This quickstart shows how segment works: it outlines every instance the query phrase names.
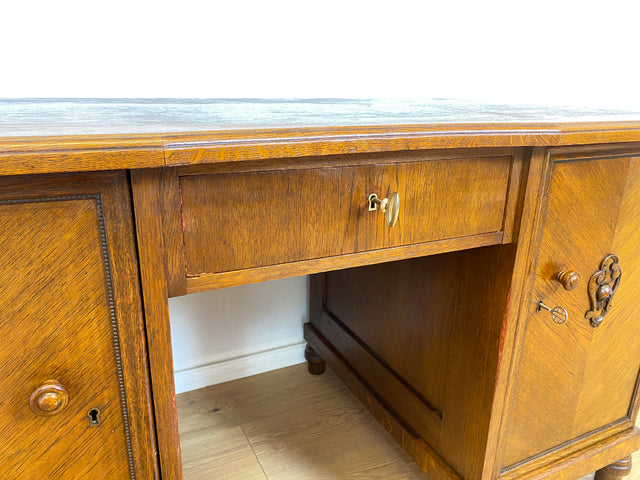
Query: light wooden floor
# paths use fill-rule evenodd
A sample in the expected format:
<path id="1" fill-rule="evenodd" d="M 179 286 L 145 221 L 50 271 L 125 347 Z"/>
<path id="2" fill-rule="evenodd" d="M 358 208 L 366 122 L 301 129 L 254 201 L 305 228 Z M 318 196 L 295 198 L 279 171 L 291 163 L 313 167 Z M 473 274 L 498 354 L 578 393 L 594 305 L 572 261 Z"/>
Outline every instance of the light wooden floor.
<path id="1" fill-rule="evenodd" d="M 177 400 L 185 480 L 345 480 L 349 479 L 372 480 L 427 480 L 427 478 L 340 381 L 329 370 L 323 375 L 313 376 L 306 373 L 306 363 L 178 395 Z M 634 455 L 635 469 L 626 480 L 640 480 L 640 458 Z"/>

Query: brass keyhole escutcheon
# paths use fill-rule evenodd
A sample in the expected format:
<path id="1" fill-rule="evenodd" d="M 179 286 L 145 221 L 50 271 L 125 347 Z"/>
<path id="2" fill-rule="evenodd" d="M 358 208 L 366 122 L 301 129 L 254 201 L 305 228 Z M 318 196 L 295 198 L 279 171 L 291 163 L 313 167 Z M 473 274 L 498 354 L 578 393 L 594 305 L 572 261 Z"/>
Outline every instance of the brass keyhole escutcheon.
<path id="1" fill-rule="evenodd" d="M 396 223 L 399 215 L 400 203 L 399 194 L 396 192 L 392 192 L 387 198 L 379 199 L 376 193 L 373 193 L 368 196 L 369 206 L 369 211 L 375 211 L 379 207 L 381 212 L 385 213 L 385 219 L 389 227 L 393 227 Z"/>

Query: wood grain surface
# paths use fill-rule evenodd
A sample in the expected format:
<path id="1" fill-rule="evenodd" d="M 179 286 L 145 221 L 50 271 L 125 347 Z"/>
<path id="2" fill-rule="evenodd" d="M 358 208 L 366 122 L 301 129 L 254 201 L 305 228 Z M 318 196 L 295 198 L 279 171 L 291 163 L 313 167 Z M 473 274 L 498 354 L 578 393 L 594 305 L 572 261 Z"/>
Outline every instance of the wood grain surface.
<path id="1" fill-rule="evenodd" d="M 500 350 L 500 333 L 513 262 L 514 246 L 489 247 L 435 256 L 327 273 L 324 293 L 326 314 L 314 314 L 311 319 L 313 327 L 343 358 L 387 409 L 402 424 L 407 425 L 424 441 L 462 478 L 481 478 Z M 404 387 L 402 391 L 385 378 L 392 378 Z M 427 421 L 432 414 L 435 413 L 440 422 Z"/>
<path id="2" fill-rule="evenodd" d="M 133 253 L 132 227 L 126 178 L 122 173 L 98 176 L 61 176 L 33 179 L 14 177 L 0 183 L 1 252 L 0 263 L 4 278 L 0 300 L 3 317 L 0 327 L 0 367 L 3 373 L 0 424 L 1 447 L 0 477 L 8 479 L 41 478 L 111 478 L 115 480 L 156 478 L 153 424 L 135 257 Z M 49 410 L 45 416 L 30 404 L 30 397 L 46 384 L 55 385 L 65 393 L 68 403 L 62 406 L 43 398 L 38 405 Z"/>
<path id="3" fill-rule="evenodd" d="M 180 177 L 180 184 L 187 276 L 195 276 L 387 248 L 501 231 L 503 224 L 512 157 L 503 156 L 402 163 L 380 163 L 374 166 L 320 168 L 190 176 Z M 369 211 L 368 195 L 376 192 L 381 199 L 397 191 L 400 199 L 400 219 L 394 227 L 388 227 L 381 211 Z"/>
<path id="4" fill-rule="evenodd" d="M 181 480 L 182 471 L 177 416 L 175 402 L 175 391 L 171 334 L 169 319 L 168 292 L 164 251 L 160 188 L 162 172 L 159 168 L 131 171 L 131 187 L 138 245 L 143 304 L 146 321 L 146 332 L 149 348 L 149 359 L 158 445 L 161 479 Z"/>
<path id="5" fill-rule="evenodd" d="M 560 160 L 555 163 L 547 207 L 531 307 L 510 425 L 504 465 L 513 464 L 594 432 L 590 437 L 611 435 L 614 431 L 630 428 L 636 407 L 634 401 L 640 366 L 640 346 L 635 319 L 638 299 L 637 233 L 636 214 L 640 200 L 638 157 L 627 157 L 579 160 L 564 163 Z M 587 291 L 587 283 L 592 274 L 597 271 L 603 258 L 611 252 L 623 257 L 624 286 L 612 302 L 615 306 L 599 328 L 594 328 L 584 316 L 590 307 Z M 561 305 L 569 311 L 569 321 L 564 325 L 556 325 L 545 311 L 537 312 L 535 304 L 539 299 L 552 306 Z M 582 273 L 581 283 L 576 290 L 566 291 L 554 278 L 556 273 L 568 269 Z M 536 422 L 531 422 L 532 415 L 538 418 Z M 570 447 L 576 449 L 579 442 Z"/>
<path id="6" fill-rule="evenodd" d="M 330 370 L 324 375 L 316 377 L 307 374 L 302 364 L 177 395 L 186 480 L 208 480 L 212 478 L 223 480 L 269 480 L 273 478 L 288 480 L 303 478 L 325 480 L 349 480 L 384 477 L 417 480 L 441 478 L 433 470 L 428 477 L 417 470 L 410 459 L 394 444 L 370 415 L 360 415 L 362 407 Z M 551 478 L 559 480 L 576 480 L 584 473 L 583 458 L 575 456 L 552 465 L 545 476 L 539 472 L 523 478 Z M 591 451 L 594 457 L 611 456 L 626 440 L 623 434 Z M 307 426 L 310 430 L 307 439 L 296 434 L 298 424 Z M 627 480 L 640 480 L 640 472 L 633 470 Z M 581 480 L 593 480 L 592 472 Z M 274 459 L 282 463 L 272 469 Z M 634 463 L 639 462 L 638 454 L 634 454 Z"/>
<path id="7" fill-rule="evenodd" d="M 291 480 L 295 479 L 324 480 L 332 479 L 427 480 L 419 469 L 356 400 L 345 386 L 330 372 L 318 377 L 308 375 L 304 364 L 283 369 L 178 395 L 178 405 L 181 439 L 184 455 L 184 468 L 185 480 L 259 480 Z"/>

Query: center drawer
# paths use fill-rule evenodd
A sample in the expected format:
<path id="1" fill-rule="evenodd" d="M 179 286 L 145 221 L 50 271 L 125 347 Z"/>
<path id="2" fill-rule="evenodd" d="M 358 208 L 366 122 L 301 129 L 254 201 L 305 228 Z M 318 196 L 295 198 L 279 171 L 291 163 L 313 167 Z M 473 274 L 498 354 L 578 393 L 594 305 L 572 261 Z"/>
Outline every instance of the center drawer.
<path id="1" fill-rule="evenodd" d="M 178 181 L 181 198 L 181 224 L 187 279 L 250 269 L 418 245 L 444 240 L 495 233 L 492 243 L 501 242 L 513 159 L 512 155 L 468 158 L 452 158 L 354 165 L 325 166 L 316 164 L 308 167 L 234 171 L 222 171 L 217 173 L 179 174 Z M 390 196 L 394 191 L 399 196 L 399 213 L 396 225 L 389 227 L 381 210 L 370 211 L 369 195 L 375 193 L 381 199 Z M 414 256 L 420 252 L 407 252 L 407 256 Z"/>

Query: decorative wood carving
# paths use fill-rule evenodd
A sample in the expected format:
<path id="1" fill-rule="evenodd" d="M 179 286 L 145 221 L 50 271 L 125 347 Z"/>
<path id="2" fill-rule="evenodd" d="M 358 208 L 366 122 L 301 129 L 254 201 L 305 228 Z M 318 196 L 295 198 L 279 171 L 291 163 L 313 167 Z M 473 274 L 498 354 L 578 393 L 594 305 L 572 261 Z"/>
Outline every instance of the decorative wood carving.
<path id="1" fill-rule="evenodd" d="M 591 309 L 585 314 L 585 318 L 590 320 L 592 326 L 597 327 L 599 326 L 611 307 L 611 301 L 619 285 L 622 271 L 618 263 L 618 256 L 611 254 L 605 257 L 601 263 L 600 270 L 594 273 L 589 280 L 588 288 L 588 292 L 591 303 Z"/>

